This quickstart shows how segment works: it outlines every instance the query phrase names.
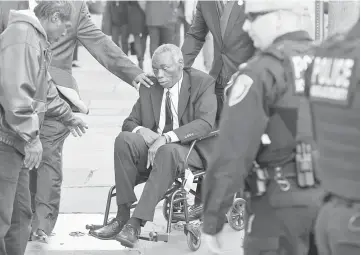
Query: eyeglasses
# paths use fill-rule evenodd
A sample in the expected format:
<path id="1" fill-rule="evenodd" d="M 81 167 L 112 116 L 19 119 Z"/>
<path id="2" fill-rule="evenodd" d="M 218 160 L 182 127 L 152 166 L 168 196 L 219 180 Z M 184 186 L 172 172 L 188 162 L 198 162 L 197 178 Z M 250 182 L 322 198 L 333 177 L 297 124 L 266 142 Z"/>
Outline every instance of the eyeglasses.
<path id="1" fill-rule="evenodd" d="M 246 14 L 246 19 L 250 21 L 250 22 L 254 22 L 256 19 L 260 17 L 268 14 L 273 12 L 275 11 L 268 11 L 264 12 L 251 12 Z"/>

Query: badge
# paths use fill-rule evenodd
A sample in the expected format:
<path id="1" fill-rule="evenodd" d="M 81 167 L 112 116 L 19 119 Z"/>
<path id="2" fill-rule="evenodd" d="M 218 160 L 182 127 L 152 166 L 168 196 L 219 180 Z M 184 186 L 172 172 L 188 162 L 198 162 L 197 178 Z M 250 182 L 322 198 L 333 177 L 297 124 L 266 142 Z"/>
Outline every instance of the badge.
<path id="1" fill-rule="evenodd" d="M 228 103 L 230 107 L 231 107 L 241 102 L 247 94 L 253 83 L 253 79 L 248 76 L 243 74 L 239 76 L 238 76 L 233 84 L 230 92 L 229 99 Z"/>

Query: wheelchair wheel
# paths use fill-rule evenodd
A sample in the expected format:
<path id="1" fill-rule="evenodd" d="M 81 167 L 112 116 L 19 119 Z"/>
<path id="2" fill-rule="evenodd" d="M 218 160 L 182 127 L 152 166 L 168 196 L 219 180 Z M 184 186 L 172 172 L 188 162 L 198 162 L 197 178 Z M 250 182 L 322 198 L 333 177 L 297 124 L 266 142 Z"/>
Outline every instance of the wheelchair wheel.
<path id="1" fill-rule="evenodd" d="M 237 230 L 235 231 L 240 231 L 244 229 L 244 225 L 245 219 L 244 220 L 245 214 L 245 209 L 246 201 L 242 198 L 236 198 L 233 203 L 232 207 L 230 209 L 227 214 L 227 218 L 228 222 L 232 229 Z"/>
<path id="2" fill-rule="evenodd" d="M 188 247 L 189 247 L 191 251 L 196 251 L 200 248 L 201 242 L 201 233 L 199 229 L 197 228 L 195 229 L 194 230 L 195 234 L 194 234 L 190 231 L 188 231 L 187 236 L 187 241 Z"/>
<path id="3" fill-rule="evenodd" d="M 173 208 L 173 212 L 172 223 L 177 223 L 178 221 L 182 221 L 184 217 L 183 206 L 183 202 L 177 202 L 179 203 L 174 203 Z M 169 216 L 170 200 L 172 199 L 168 198 L 170 199 L 165 198 L 163 204 L 163 208 L 162 213 L 167 222 L 169 218 Z M 175 199 L 176 199 L 182 196 L 180 195 L 178 196 L 176 196 Z"/>

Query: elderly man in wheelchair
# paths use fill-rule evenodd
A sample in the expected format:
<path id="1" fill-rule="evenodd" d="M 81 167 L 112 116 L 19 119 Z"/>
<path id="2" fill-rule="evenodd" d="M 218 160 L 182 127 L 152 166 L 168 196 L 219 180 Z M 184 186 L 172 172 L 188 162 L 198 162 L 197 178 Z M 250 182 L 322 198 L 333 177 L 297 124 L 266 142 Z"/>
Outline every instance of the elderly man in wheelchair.
<path id="1" fill-rule="evenodd" d="M 141 86 L 139 92 L 140 96 L 127 119 L 123 123 L 122 131 L 115 140 L 114 149 L 114 158 L 116 197 L 118 208 L 116 217 L 99 229 L 91 229 L 90 234 L 101 239 L 115 239 L 125 246 L 132 248 L 140 237 L 141 229 L 147 221 L 153 221 L 156 205 L 162 200 L 176 179 L 184 175 L 185 168 L 194 171 L 205 169 L 213 139 L 198 142 L 195 146 L 193 142 L 209 134 L 214 127 L 217 108 L 216 96 L 214 92 L 215 80 L 207 74 L 192 68 L 184 68 L 181 50 L 176 45 L 166 44 L 159 47 L 154 53 L 152 60 L 152 66 L 156 79 L 153 86 L 149 88 Z M 134 192 L 134 186 L 146 181 L 143 192 L 131 217 L 130 213 L 131 205 L 137 200 Z M 186 196 L 179 192 L 178 197 Z"/>

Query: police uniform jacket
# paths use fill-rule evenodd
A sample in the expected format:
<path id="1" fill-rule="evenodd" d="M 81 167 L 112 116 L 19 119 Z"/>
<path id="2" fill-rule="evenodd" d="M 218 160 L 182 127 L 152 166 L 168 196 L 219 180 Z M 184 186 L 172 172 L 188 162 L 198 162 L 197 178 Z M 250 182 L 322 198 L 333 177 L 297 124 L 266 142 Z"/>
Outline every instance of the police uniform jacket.
<path id="1" fill-rule="evenodd" d="M 289 82 L 285 52 L 303 50 L 310 44 L 311 40 L 307 32 L 299 31 L 286 34 L 276 39 L 273 45 L 264 51 L 258 53 L 245 65 L 240 65 L 239 74 L 232 86 L 226 89 L 226 99 L 227 103 L 221 120 L 219 140 L 215 149 L 212 166 L 208 169 L 203 190 L 204 212 L 204 222 L 203 226 L 205 233 L 213 235 L 220 231 L 223 227 L 225 214 L 232 204 L 234 194 L 244 187 L 244 181 L 255 159 L 263 167 L 282 165 L 292 159 L 296 144 L 297 122 L 297 112 L 300 101 L 293 97 L 293 92 Z M 271 141 L 269 146 L 260 146 L 263 133 L 267 133 Z"/>
<path id="2" fill-rule="evenodd" d="M 313 61 L 306 74 L 306 88 L 304 92 L 310 103 L 311 113 L 313 121 L 313 132 L 316 143 L 316 150 L 318 151 L 319 175 L 322 187 L 328 192 L 343 198 L 359 201 L 360 196 L 360 84 L 360 19 L 348 34 L 339 34 L 332 37 L 316 48 Z"/>

